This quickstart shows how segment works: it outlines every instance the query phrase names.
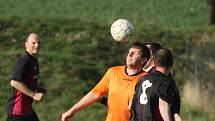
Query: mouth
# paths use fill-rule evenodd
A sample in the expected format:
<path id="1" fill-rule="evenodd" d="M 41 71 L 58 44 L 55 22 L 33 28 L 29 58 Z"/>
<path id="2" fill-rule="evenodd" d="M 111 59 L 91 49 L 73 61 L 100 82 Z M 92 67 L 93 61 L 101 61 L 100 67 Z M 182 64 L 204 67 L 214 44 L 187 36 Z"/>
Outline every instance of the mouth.
<path id="1" fill-rule="evenodd" d="M 38 53 L 39 49 L 34 49 L 34 52 L 37 53 Z"/>
<path id="2" fill-rule="evenodd" d="M 133 62 L 134 61 L 130 58 L 131 59 L 127 59 L 127 63 L 129 64 Z"/>

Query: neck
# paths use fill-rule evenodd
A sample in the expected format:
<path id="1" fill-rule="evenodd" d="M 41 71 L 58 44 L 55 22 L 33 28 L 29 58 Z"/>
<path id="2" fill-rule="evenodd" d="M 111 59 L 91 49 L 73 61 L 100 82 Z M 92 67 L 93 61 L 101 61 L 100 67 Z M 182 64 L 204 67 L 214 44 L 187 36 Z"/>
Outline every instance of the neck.
<path id="1" fill-rule="evenodd" d="M 26 50 L 31 56 L 36 57 L 36 54 L 34 54 L 30 52 L 27 50 Z"/>
<path id="2" fill-rule="evenodd" d="M 127 66 L 126 71 L 128 75 L 133 75 L 143 70 L 142 69 L 141 67 L 134 68 L 134 67 Z"/>
<path id="3" fill-rule="evenodd" d="M 160 72 L 166 75 L 168 75 L 170 71 L 170 68 L 166 67 L 159 67 L 159 66 L 155 68 L 155 70 Z"/>
<path id="4" fill-rule="evenodd" d="M 149 65 L 151 66 L 146 67 L 148 68 L 144 67 L 143 70 L 146 72 L 148 72 L 153 69 L 154 65 Z"/>

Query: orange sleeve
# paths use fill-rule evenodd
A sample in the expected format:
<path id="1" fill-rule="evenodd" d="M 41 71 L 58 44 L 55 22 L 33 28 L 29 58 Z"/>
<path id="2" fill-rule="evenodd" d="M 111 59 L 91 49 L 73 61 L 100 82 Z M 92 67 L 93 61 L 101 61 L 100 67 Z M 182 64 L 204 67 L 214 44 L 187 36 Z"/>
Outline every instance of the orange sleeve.
<path id="1" fill-rule="evenodd" d="M 108 84 L 109 85 L 111 69 L 108 69 L 108 70 L 100 81 L 91 91 L 92 92 L 100 97 L 102 97 L 107 93 L 108 93 L 109 88 Z"/>

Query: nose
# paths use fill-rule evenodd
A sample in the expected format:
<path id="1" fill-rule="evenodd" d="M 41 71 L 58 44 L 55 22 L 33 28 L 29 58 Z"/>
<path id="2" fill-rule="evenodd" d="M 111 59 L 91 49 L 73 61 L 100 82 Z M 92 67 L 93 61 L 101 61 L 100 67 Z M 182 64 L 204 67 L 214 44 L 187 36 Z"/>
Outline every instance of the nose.
<path id="1" fill-rule="evenodd" d="M 133 52 L 129 52 L 128 55 L 130 57 L 134 56 L 133 55 Z"/>
<path id="2" fill-rule="evenodd" d="M 40 44 L 38 41 L 36 44 L 35 42 L 35 47 L 38 48 L 39 48 Z"/>

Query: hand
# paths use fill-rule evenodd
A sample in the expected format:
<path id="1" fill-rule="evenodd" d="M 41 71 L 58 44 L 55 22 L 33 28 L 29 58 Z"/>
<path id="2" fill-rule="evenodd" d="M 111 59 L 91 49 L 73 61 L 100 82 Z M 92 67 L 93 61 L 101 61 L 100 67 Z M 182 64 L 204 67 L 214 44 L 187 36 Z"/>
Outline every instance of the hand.
<path id="1" fill-rule="evenodd" d="M 45 88 L 37 87 L 36 91 L 38 92 L 47 93 L 47 90 Z"/>
<path id="2" fill-rule="evenodd" d="M 69 117 L 70 119 L 73 115 L 74 117 L 74 112 L 73 112 L 69 110 L 69 111 L 66 112 L 62 114 L 61 121 L 69 121 Z"/>
<path id="3" fill-rule="evenodd" d="M 182 121 L 182 119 L 180 115 L 176 113 L 174 115 L 174 120 L 177 121 Z"/>
<path id="4" fill-rule="evenodd" d="M 39 92 L 34 92 L 33 96 L 31 97 L 36 101 L 41 101 L 43 97 L 44 94 Z"/>

